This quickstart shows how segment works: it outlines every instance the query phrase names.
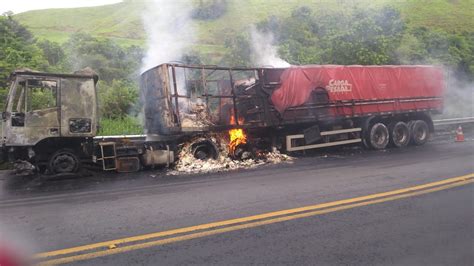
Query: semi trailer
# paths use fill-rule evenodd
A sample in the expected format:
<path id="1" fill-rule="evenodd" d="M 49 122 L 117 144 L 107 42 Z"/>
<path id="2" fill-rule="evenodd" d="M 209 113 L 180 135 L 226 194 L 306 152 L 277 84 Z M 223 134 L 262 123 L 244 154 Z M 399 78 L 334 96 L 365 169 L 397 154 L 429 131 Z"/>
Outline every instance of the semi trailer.
<path id="1" fill-rule="evenodd" d="M 168 166 L 179 160 L 178 153 L 184 147 L 200 160 L 216 158 L 224 152 L 235 159 L 244 159 L 263 152 L 277 149 L 283 152 L 294 152 L 303 150 L 359 143 L 370 149 L 402 148 L 408 145 L 424 145 L 434 130 L 431 115 L 443 112 L 444 69 L 434 66 L 360 66 L 322 65 L 294 66 L 286 68 L 234 68 L 200 65 L 169 64 L 159 65 L 142 73 L 140 79 L 140 98 L 143 108 L 144 136 L 133 138 L 125 136 L 97 137 L 98 122 L 97 75 L 88 70 L 71 74 L 55 74 L 16 70 L 10 77 L 10 88 L 2 118 L 2 159 L 13 161 L 28 161 L 38 170 L 57 174 L 77 171 L 82 165 L 96 165 L 104 170 L 137 171 L 145 167 Z M 216 139 L 227 139 L 227 148 L 223 150 Z"/>

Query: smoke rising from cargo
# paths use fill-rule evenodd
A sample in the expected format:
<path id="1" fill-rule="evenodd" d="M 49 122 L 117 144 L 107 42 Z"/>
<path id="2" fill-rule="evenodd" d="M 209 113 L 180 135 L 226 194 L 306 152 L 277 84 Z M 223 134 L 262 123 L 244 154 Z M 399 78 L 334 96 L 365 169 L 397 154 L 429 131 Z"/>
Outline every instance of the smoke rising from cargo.
<path id="1" fill-rule="evenodd" d="M 263 32 L 259 31 L 256 27 L 252 26 L 250 30 L 251 44 L 253 63 L 258 66 L 288 67 L 290 66 L 290 64 L 278 56 L 277 46 L 274 45 L 274 35 L 270 32 Z"/>
<path id="2" fill-rule="evenodd" d="M 186 1 L 156 0 L 146 2 L 145 10 L 142 15 L 142 19 L 147 38 L 147 49 L 144 57 L 142 61 L 141 73 L 151 68 L 161 64 L 176 61 L 180 61 L 189 45 L 195 41 L 195 27 L 192 20 L 192 11 L 193 7 L 192 2 Z M 181 95 L 186 94 L 183 76 L 177 73 L 177 85 L 178 91 Z M 143 106 L 148 105 L 153 106 L 154 104 L 141 92 L 140 100 Z M 145 128 L 145 132 L 148 132 L 149 128 Z M 180 103 L 180 107 L 186 105 Z M 143 112 L 144 117 L 147 115 Z"/>
<path id="3" fill-rule="evenodd" d="M 148 2 L 145 10 L 142 16 L 144 27 L 147 34 L 147 50 L 144 58 L 142 62 L 142 72 L 150 68 L 166 62 L 175 61 L 180 61 L 188 45 L 195 41 L 195 30 L 191 16 L 193 4 L 187 1 L 156 0 Z"/>

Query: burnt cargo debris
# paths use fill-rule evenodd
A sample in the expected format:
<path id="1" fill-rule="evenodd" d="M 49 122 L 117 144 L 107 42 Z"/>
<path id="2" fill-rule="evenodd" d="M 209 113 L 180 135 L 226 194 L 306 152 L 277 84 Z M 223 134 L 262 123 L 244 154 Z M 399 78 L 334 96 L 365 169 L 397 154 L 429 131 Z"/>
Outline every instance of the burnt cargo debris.
<path id="1" fill-rule="evenodd" d="M 238 159 L 251 159 L 276 150 L 287 152 L 358 143 L 372 149 L 385 149 L 390 143 L 395 147 L 425 144 L 434 130 L 431 115 L 443 111 L 444 70 L 434 66 L 355 66 L 321 65 L 295 66 L 284 68 L 231 68 L 201 65 L 161 64 L 141 74 L 140 87 L 146 137 L 97 137 L 97 107 L 96 88 L 97 76 L 89 70 L 72 75 L 31 72 L 16 72 L 12 75 L 10 90 L 3 118 L 3 157 L 12 161 L 23 160 L 31 162 L 37 169 L 54 173 L 75 171 L 86 163 L 92 163 L 105 170 L 129 171 L 176 164 L 183 149 L 189 148 L 189 152 L 200 160 L 213 160 L 222 156 Z M 49 95 L 48 101 L 32 107 L 29 99 L 35 95 L 36 88 Z"/>

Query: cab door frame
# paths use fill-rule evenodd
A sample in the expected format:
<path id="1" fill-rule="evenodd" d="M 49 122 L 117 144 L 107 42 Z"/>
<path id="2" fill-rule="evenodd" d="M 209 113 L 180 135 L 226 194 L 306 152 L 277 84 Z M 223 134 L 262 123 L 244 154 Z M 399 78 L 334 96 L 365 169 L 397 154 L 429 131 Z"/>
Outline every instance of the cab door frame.
<path id="1" fill-rule="evenodd" d="M 60 109 L 60 79 L 55 77 L 39 77 L 26 75 L 24 76 L 17 76 L 9 98 L 7 109 L 6 125 L 4 128 L 4 137 L 6 146 L 33 146 L 40 141 L 47 138 L 60 136 L 60 125 L 59 121 Z M 34 81 L 45 82 L 55 82 L 55 93 L 52 92 L 55 97 L 55 103 L 53 107 L 42 108 L 34 110 L 29 110 L 32 106 L 33 97 L 32 93 Z M 16 95 L 20 89 L 22 94 L 18 99 L 17 108 L 21 101 L 21 108 L 15 111 L 21 110 L 21 112 L 14 112 L 13 108 L 15 104 Z M 47 89 L 53 89 L 53 87 Z"/>

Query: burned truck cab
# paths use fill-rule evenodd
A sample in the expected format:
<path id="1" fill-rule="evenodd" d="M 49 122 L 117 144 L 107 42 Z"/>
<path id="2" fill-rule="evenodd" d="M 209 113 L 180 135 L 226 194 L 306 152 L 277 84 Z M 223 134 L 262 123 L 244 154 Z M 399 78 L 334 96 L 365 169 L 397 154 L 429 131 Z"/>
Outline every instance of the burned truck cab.
<path id="1" fill-rule="evenodd" d="M 91 72 L 84 72 L 73 74 L 55 74 L 27 71 L 14 71 L 10 77 L 11 86 L 6 100 L 5 109 L 2 114 L 2 145 L 3 157 L 11 161 L 21 160 L 28 161 L 37 166 L 56 173 L 65 172 L 73 172 L 79 168 L 80 159 L 84 154 L 82 149 L 84 141 L 95 136 L 97 132 L 97 108 L 96 85 L 99 76 Z"/>

